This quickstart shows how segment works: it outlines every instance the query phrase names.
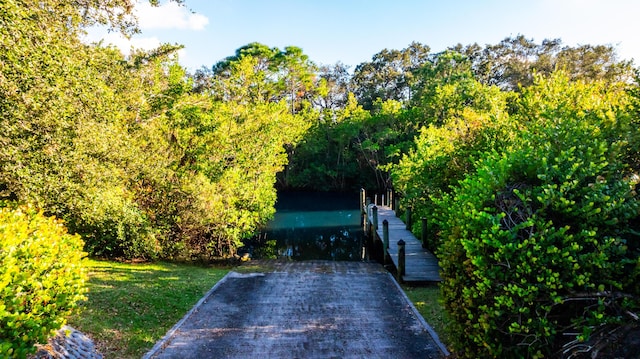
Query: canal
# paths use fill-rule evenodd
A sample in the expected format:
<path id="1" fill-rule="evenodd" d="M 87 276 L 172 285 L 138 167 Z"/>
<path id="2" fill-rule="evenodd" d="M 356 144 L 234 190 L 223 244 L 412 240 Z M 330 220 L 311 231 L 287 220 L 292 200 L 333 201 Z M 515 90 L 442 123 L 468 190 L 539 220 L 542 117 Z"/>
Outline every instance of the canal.
<path id="1" fill-rule="evenodd" d="M 278 194 L 275 217 L 262 229 L 256 244 L 269 246 L 270 257 L 289 258 L 296 260 L 318 260 L 359 261 L 362 257 L 363 233 L 361 223 L 359 193 L 297 192 L 283 192 Z"/>

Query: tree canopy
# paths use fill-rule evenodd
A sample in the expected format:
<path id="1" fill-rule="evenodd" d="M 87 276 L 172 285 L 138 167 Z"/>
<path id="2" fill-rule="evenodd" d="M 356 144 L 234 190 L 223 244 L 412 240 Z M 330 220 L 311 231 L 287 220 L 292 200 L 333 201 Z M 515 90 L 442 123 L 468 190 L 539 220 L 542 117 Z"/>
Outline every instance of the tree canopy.
<path id="1" fill-rule="evenodd" d="M 352 190 L 363 186 L 376 192 L 392 189 L 430 225 L 429 247 L 442 259 L 444 303 L 453 321 L 451 328 L 460 357 L 540 357 L 575 349 L 615 325 L 625 328 L 639 307 L 639 203 L 638 199 L 640 91 L 633 62 L 618 60 L 614 47 L 602 45 L 564 46 L 558 38 L 536 43 L 521 35 L 493 45 L 457 45 L 437 54 L 417 41 L 400 50 L 384 49 L 352 71 L 343 64 L 317 65 L 298 47 L 275 48 L 256 42 L 240 47 L 234 54 L 192 74 L 179 65 L 176 45 L 165 44 L 151 51 L 136 50 L 126 57 L 113 47 L 80 41 L 86 25 L 103 24 L 129 35 L 137 31 L 132 0 L 96 0 L 2 1 L 0 16 L 0 201 L 31 205 L 63 220 L 71 232 L 81 235 L 90 255 L 125 258 L 207 258 L 231 255 L 273 215 L 277 189 Z"/>
<path id="2" fill-rule="evenodd" d="M 2 135 L 0 189 L 4 198 L 33 204 L 66 221 L 68 228 L 84 236 L 87 248 L 93 255 L 150 258 L 230 255 L 255 229 L 272 215 L 275 201 L 275 176 L 287 161 L 286 148 L 296 143 L 308 125 L 304 115 L 297 115 L 303 108 L 298 93 L 310 80 L 304 66 L 309 66 L 305 55 L 297 48 L 288 48 L 276 57 L 278 79 L 262 78 L 251 69 L 260 59 L 247 55 L 230 64 L 229 76 L 254 75 L 247 83 L 237 83 L 228 76 L 219 82 L 227 93 L 198 91 L 193 81 L 177 63 L 176 46 L 166 44 L 150 52 L 138 51 L 126 58 L 115 48 L 83 43 L 79 36 L 84 26 L 103 22 L 124 31 L 136 31 L 129 15 L 133 4 L 126 1 L 84 3 L 80 9 L 75 1 L 49 1 L 24 7 L 13 2 L 3 3 L 0 54 L 0 110 L 3 120 L 0 124 Z M 272 92 L 254 91 L 255 97 L 248 96 L 254 85 Z"/>

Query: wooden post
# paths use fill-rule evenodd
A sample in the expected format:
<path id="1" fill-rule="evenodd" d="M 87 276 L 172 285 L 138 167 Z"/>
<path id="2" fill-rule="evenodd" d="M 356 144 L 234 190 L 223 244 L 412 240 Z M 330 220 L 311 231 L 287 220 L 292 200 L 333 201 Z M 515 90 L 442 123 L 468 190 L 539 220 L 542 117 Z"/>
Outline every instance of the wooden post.
<path id="1" fill-rule="evenodd" d="M 390 188 L 387 193 L 387 206 L 391 208 L 392 208 L 393 204 L 393 192 Z"/>
<path id="2" fill-rule="evenodd" d="M 376 205 L 378 204 L 378 195 L 377 192 L 374 196 L 374 200 L 373 204 Z"/>
<path id="3" fill-rule="evenodd" d="M 384 206 L 386 205 L 386 197 L 384 193 L 381 197 L 381 205 Z"/>
<path id="4" fill-rule="evenodd" d="M 366 248 L 367 258 L 369 261 L 372 257 L 373 249 L 375 248 L 376 230 L 374 223 L 375 216 L 377 216 L 377 208 L 375 205 L 367 206 L 367 230 L 366 234 L 367 242 Z"/>
<path id="5" fill-rule="evenodd" d="M 393 209 L 395 212 L 396 217 L 398 217 L 400 212 L 400 201 L 398 197 L 395 197 L 394 200 L 394 207 Z"/>
<path id="6" fill-rule="evenodd" d="M 362 216 L 362 222 L 364 234 L 367 235 L 368 217 L 366 213 L 363 213 Z"/>
<path id="7" fill-rule="evenodd" d="M 360 193 L 360 205 L 361 213 L 365 213 L 365 206 L 366 206 L 365 202 L 366 196 L 366 192 L 364 188 L 361 188 Z"/>
<path id="8" fill-rule="evenodd" d="M 421 236 L 422 246 L 423 248 L 427 248 L 427 218 L 423 217 L 421 219 Z"/>
<path id="9" fill-rule="evenodd" d="M 412 211 L 410 207 L 407 207 L 405 212 L 406 222 L 406 229 L 410 231 L 412 226 Z"/>
<path id="10" fill-rule="evenodd" d="M 370 233 L 371 213 L 370 199 L 368 196 L 366 199 L 366 203 L 364 217 L 365 233 L 368 237 Z"/>
<path id="11" fill-rule="evenodd" d="M 359 252 L 360 260 L 363 261 L 365 260 L 366 252 L 365 247 L 363 241 L 363 236 L 358 236 Z M 365 236 L 366 234 L 366 229 L 362 229 L 365 231 Z M 363 223 L 365 223 L 365 227 L 366 226 L 366 222 Z M 365 220 L 366 221 L 366 217 Z"/>
<path id="12" fill-rule="evenodd" d="M 406 244 L 404 240 L 400 239 L 397 243 L 398 247 L 398 265 L 397 272 L 398 280 L 401 284 L 403 281 L 402 277 L 406 274 L 405 265 L 405 246 Z"/>
<path id="13" fill-rule="evenodd" d="M 374 205 L 372 208 L 373 225 L 373 229 L 374 233 L 378 228 L 378 210 L 377 206 Z"/>
<path id="14" fill-rule="evenodd" d="M 387 219 L 386 219 L 384 220 L 383 221 L 383 260 L 385 265 L 388 264 L 388 260 L 389 236 L 389 223 Z"/>

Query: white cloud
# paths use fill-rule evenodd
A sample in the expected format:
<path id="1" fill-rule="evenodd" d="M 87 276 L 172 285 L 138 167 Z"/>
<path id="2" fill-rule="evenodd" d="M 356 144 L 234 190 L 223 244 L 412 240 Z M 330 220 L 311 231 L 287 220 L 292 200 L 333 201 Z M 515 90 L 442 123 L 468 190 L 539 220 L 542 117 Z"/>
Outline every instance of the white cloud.
<path id="1" fill-rule="evenodd" d="M 135 35 L 128 39 L 118 32 L 108 32 L 105 27 L 93 27 L 87 29 L 87 34 L 83 40 L 87 43 L 102 41 L 103 45 L 112 45 L 119 49 L 126 56 L 130 55 L 132 49 L 152 50 L 158 47 L 163 43 L 171 42 L 167 40 L 162 41 L 155 35 L 159 33 L 152 30 L 172 29 L 197 31 L 202 30 L 208 25 L 209 21 L 207 17 L 203 15 L 191 13 L 186 7 L 178 5 L 174 2 L 166 2 L 162 6 L 152 7 L 147 0 L 137 3 L 134 12 L 138 20 L 138 26 L 142 30 L 142 34 Z M 181 60 L 187 57 L 187 53 L 185 49 L 178 50 L 178 56 Z M 150 33 L 154 35 L 145 36 Z"/>
<path id="2" fill-rule="evenodd" d="M 185 7 L 173 2 L 168 2 L 156 7 L 150 5 L 147 0 L 136 5 L 135 10 L 135 14 L 138 19 L 140 28 L 144 31 L 146 29 L 171 29 L 194 30 L 203 30 L 209 22 L 209 19 L 204 15 L 192 13 Z"/>
<path id="3" fill-rule="evenodd" d="M 129 56 L 132 49 L 152 50 L 157 48 L 163 43 L 156 37 L 136 37 L 129 39 L 118 33 L 111 33 L 99 32 L 94 29 L 94 31 L 90 31 L 87 37 L 83 40 L 88 43 L 102 41 L 104 45 L 111 45 L 116 47 L 125 56 Z M 186 49 L 183 48 L 177 51 L 178 59 L 183 60 L 188 57 Z"/>
<path id="4" fill-rule="evenodd" d="M 117 48 L 127 57 L 130 53 L 132 48 L 138 49 L 149 50 L 155 49 L 161 45 L 161 41 L 156 37 L 137 37 L 128 39 L 118 33 L 111 33 L 103 34 L 99 39 L 88 39 L 91 41 L 95 41 L 102 40 L 105 45 L 112 45 Z"/>

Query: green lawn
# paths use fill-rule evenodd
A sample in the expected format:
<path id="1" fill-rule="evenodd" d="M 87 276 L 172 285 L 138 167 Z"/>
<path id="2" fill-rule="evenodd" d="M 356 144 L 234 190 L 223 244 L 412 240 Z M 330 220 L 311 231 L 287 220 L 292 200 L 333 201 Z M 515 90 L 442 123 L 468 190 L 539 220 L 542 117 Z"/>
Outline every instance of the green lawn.
<path id="1" fill-rule="evenodd" d="M 197 303 L 199 299 L 221 279 L 228 272 L 230 268 L 205 267 L 192 265 L 165 263 L 141 264 L 127 264 L 115 262 L 90 260 L 88 264 L 90 275 L 88 300 L 82 304 L 82 312 L 69 320 L 69 325 L 87 334 L 94 339 L 100 352 L 108 359 L 140 358 L 146 352 L 178 321 Z"/>
<path id="2" fill-rule="evenodd" d="M 441 342 L 445 344 L 445 346 L 449 347 L 449 342 L 446 330 L 447 319 L 446 314 L 442 305 L 440 302 L 440 291 L 438 285 L 417 286 L 415 287 L 404 284 L 402 287 L 408 297 L 413 303 L 416 308 L 427 322 L 437 333 Z"/>

